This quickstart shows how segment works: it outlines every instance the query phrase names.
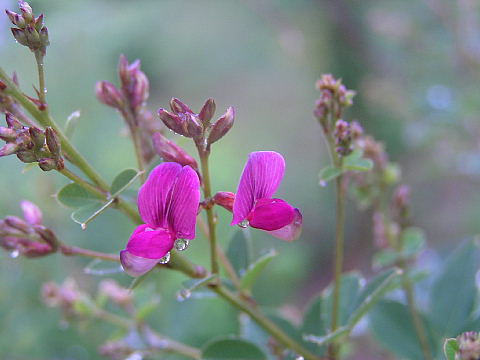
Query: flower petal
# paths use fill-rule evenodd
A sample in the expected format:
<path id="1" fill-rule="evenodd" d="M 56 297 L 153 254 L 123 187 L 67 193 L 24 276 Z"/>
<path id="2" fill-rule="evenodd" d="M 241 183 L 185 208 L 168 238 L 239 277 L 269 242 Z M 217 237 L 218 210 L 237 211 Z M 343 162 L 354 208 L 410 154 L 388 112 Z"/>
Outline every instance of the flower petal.
<path id="1" fill-rule="evenodd" d="M 127 250 L 120 251 L 120 261 L 123 268 L 126 273 L 133 277 L 137 277 L 142 275 L 146 273 L 152 269 L 158 263 L 159 259 L 149 259 L 137 256 L 132 254 Z"/>
<path id="2" fill-rule="evenodd" d="M 200 196 L 200 182 L 197 173 L 189 166 L 185 166 L 179 174 L 171 193 L 168 215 L 168 220 L 170 227 L 175 234 L 176 238 L 189 239 L 195 238 L 195 228 Z"/>
<path id="3" fill-rule="evenodd" d="M 182 168 L 179 164 L 171 162 L 165 162 L 153 169 L 144 185 L 140 188 L 138 198 L 138 207 L 142 220 L 149 225 L 153 227 L 167 227 L 166 219 L 167 207 L 166 203 L 178 175 Z"/>
<path id="4" fill-rule="evenodd" d="M 294 211 L 295 213 L 293 221 L 287 225 L 277 230 L 269 231 L 269 233 L 273 236 L 286 241 L 292 241 L 296 240 L 300 237 L 302 230 L 302 226 L 303 220 L 302 215 L 299 209 L 295 208 Z"/>
<path id="5" fill-rule="evenodd" d="M 279 153 L 271 151 L 252 152 L 251 153 L 242 173 L 236 195 L 233 211 L 233 220 L 231 225 L 235 225 L 242 221 L 246 218 L 253 208 L 256 200 L 264 198 L 271 198 L 279 186 L 284 175 L 285 167 L 285 162 L 283 157 Z"/>
<path id="6" fill-rule="evenodd" d="M 295 209 L 285 201 L 280 199 L 259 199 L 257 202 L 253 211 L 248 216 L 249 225 L 256 228 L 268 231 L 278 230 L 289 224 L 294 220 L 295 214 Z"/>
<path id="7" fill-rule="evenodd" d="M 41 225 L 42 221 L 42 213 L 40 209 L 36 205 L 29 201 L 25 200 L 23 200 L 20 204 L 23 212 L 24 218 L 29 224 L 34 225 Z"/>
<path id="8" fill-rule="evenodd" d="M 128 242 L 126 248 L 133 255 L 145 258 L 159 260 L 169 252 L 174 247 L 174 235 L 169 231 L 164 229 L 154 230 L 149 230 L 149 228 L 144 225 L 140 225 L 133 233 Z"/>

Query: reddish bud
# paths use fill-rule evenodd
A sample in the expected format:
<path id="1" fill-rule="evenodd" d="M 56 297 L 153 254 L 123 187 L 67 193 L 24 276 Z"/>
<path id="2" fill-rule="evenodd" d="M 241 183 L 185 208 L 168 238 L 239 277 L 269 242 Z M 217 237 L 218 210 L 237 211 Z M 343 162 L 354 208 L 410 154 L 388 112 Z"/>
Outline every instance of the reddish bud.
<path id="1" fill-rule="evenodd" d="M 161 133 L 158 132 L 152 135 L 153 146 L 158 155 L 166 161 L 176 162 L 184 166 L 188 165 L 197 171 L 198 167 L 196 160 L 192 157 L 182 148 L 172 141 L 163 136 Z"/>
<path id="2" fill-rule="evenodd" d="M 12 143 L 7 143 L 4 147 L 0 148 L 0 157 L 11 155 L 15 153 L 19 150 L 20 146 L 18 144 Z"/>
<path id="3" fill-rule="evenodd" d="M 34 230 L 41 238 L 44 241 L 51 246 L 52 250 L 56 251 L 58 247 L 58 240 L 56 236 L 53 231 L 49 229 L 42 225 L 34 225 Z"/>
<path id="4" fill-rule="evenodd" d="M 17 158 L 21 161 L 25 163 L 32 163 L 37 161 L 37 157 L 33 152 L 29 151 L 20 151 L 16 153 Z"/>
<path id="5" fill-rule="evenodd" d="M 61 144 L 57 134 L 53 128 L 49 127 L 48 126 L 45 130 L 46 142 L 48 148 L 54 157 L 55 159 L 60 158 L 61 154 Z"/>
<path id="6" fill-rule="evenodd" d="M 229 107 L 223 116 L 217 120 L 213 125 L 207 140 L 208 144 L 211 144 L 217 141 L 225 135 L 232 127 L 234 123 L 235 112 L 233 107 Z"/>
<path id="7" fill-rule="evenodd" d="M 105 81 L 101 81 L 96 84 L 96 95 L 98 100 L 104 104 L 117 109 L 122 109 L 124 105 L 123 97 L 121 93 L 112 83 Z"/>
<path id="8" fill-rule="evenodd" d="M 27 22 L 29 22 L 33 21 L 33 11 L 30 5 L 25 1 L 19 1 L 19 7 L 23 17 L 24 17 Z"/>
<path id="9" fill-rule="evenodd" d="M 4 82 L 0 81 L 0 90 L 4 90 L 8 87 L 7 86 Z"/>
<path id="10" fill-rule="evenodd" d="M 180 134 L 181 135 L 189 137 L 189 133 L 187 131 L 185 121 L 183 120 L 178 116 L 164 109 L 159 109 L 158 114 L 160 118 L 167 127 L 176 133 Z"/>
<path id="11" fill-rule="evenodd" d="M 56 169 L 57 169 L 57 163 L 54 159 L 48 158 L 43 158 L 38 160 L 39 167 L 44 171 L 50 171 Z"/>
<path id="12" fill-rule="evenodd" d="M 20 44 L 26 46 L 28 46 L 28 40 L 24 30 L 22 29 L 15 28 L 11 28 L 11 31 L 16 41 Z"/>
<path id="13" fill-rule="evenodd" d="M 206 101 L 198 115 L 199 119 L 201 120 L 204 125 L 207 125 L 210 121 L 215 113 L 216 107 L 215 101 L 211 98 Z"/>
<path id="14" fill-rule="evenodd" d="M 23 233 L 28 233 L 32 230 L 31 229 L 30 225 L 28 224 L 23 220 L 15 216 L 6 216 L 4 220 L 6 225 L 7 225 L 12 228 L 20 231 Z"/>
<path id="15" fill-rule="evenodd" d="M 221 206 L 227 210 L 231 212 L 233 212 L 233 204 L 235 200 L 235 194 L 231 192 L 218 192 L 214 195 L 213 199 L 214 203 Z"/>
<path id="16" fill-rule="evenodd" d="M 25 200 L 23 200 L 20 204 L 21 207 L 23 212 L 24 218 L 29 224 L 34 225 L 40 225 L 42 222 L 42 213 L 40 209 L 36 205 L 29 201 Z"/>
<path id="17" fill-rule="evenodd" d="M 38 150 L 42 148 L 44 146 L 45 142 L 45 133 L 41 130 L 38 128 L 34 127 L 30 127 L 29 129 L 29 133 L 32 140 L 34 144 L 35 149 Z"/>
<path id="18" fill-rule="evenodd" d="M 0 139 L 4 140 L 5 141 L 11 141 L 15 140 L 17 136 L 17 132 L 11 128 L 4 127 L 0 127 Z"/>
<path id="19" fill-rule="evenodd" d="M 5 10 L 6 13 L 12 23 L 20 28 L 24 28 L 25 26 L 25 19 L 21 15 L 16 13 L 9 10 Z"/>
<path id="20" fill-rule="evenodd" d="M 132 91 L 130 95 L 130 103 L 133 109 L 135 109 L 141 106 L 145 103 L 148 98 L 149 94 L 149 83 L 148 79 L 144 73 L 139 71 L 134 74 L 133 80 L 133 87 Z"/>
<path id="21" fill-rule="evenodd" d="M 202 137 L 204 129 L 202 124 L 198 117 L 194 114 L 186 114 L 186 124 L 189 136 L 195 139 L 198 139 Z"/>
<path id="22" fill-rule="evenodd" d="M 170 106 L 172 111 L 176 114 L 185 113 L 193 113 L 193 112 L 188 106 L 178 99 L 176 98 L 172 98 L 170 102 Z"/>
<path id="23" fill-rule="evenodd" d="M 35 19 L 34 24 L 35 28 L 39 33 L 42 28 L 44 23 L 44 21 L 43 23 L 44 15 L 45 14 L 41 14 Z"/>

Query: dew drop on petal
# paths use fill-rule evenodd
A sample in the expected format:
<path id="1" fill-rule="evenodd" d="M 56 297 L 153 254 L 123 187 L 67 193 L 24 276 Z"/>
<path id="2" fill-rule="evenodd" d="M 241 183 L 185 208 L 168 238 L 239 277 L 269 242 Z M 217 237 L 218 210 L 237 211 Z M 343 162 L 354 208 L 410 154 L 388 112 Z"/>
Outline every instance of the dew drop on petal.
<path id="1" fill-rule="evenodd" d="M 148 227 L 147 228 L 146 227 L 144 231 L 146 232 L 149 231 L 153 231 L 155 230 L 149 227 Z"/>
<path id="2" fill-rule="evenodd" d="M 179 251 L 183 251 L 187 249 L 189 245 L 189 240 L 183 239 L 176 239 L 175 242 L 175 248 Z"/>
<path id="3" fill-rule="evenodd" d="M 170 252 L 168 252 L 165 256 L 160 259 L 159 262 L 161 264 L 167 264 L 170 260 Z"/>
<path id="4" fill-rule="evenodd" d="M 242 228 L 247 228 L 249 224 L 249 221 L 246 219 L 244 220 L 237 225 Z"/>
<path id="5" fill-rule="evenodd" d="M 10 257 L 12 258 L 16 258 L 18 257 L 20 253 L 19 250 L 15 250 L 11 252 L 10 253 Z"/>

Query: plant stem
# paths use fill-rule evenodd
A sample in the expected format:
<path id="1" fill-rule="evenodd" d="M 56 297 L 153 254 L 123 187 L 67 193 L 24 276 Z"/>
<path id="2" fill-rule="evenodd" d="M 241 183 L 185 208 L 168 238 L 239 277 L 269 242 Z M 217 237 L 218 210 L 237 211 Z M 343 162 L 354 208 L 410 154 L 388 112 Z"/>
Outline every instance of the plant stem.
<path id="1" fill-rule="evenodd" d="M 141 142 L 138 131 L 136 131 L 136 129 L 131 128 L 131 135 L 135 150 L 136 157 L 139 170 L 141 172 L 140 176 L 140 180 L 142 184 L 146 181 L 146 165 L 141 146 Z"/>
<path id="2" fill-rule="evenodd" d="M 46 100 L 46 93 L 47 91 L 45 83 L 44 68 L 44 56 L 38 51 L 35 52 L 35 57 L 37 65 L 38 76 L 39 80 L 39 98 L 40 102 L 46 106 L 47 105 Z"/>
<path id="3" fill-rule="evenodd" d="M 215 292 L 231 304 L 247 314 L 259 325 L 280 343 L 297 354 L 302 356 L 307 360 L 318 360 L 322 359 L 309 351 L 292 339 L 286 334 L 274 323 L 259 311 L 237 297 L 227 289 L 220 285 L 215 285 L 210 287 Z"/>
<path id="4" fill-rule="evenodd" d="M 219 271 L 217 255 L 216 227 L 216 226 L 212 207 L 206 209 L 209 234 L 210 245 L 211 261 L 211 273 L 217 275 L 218 275 Z M 211 198 L 212 194 L 208 159 L 209 161 L 209 150 L 204 150 L 197 145 L 201 164 L 202 175 L 203 181 L 203 186 L 204 198 L 207 199 Z"/>
<path id="5" fill-rule="evenodd" d="M 97 196 L 102 200 L 106 200 L 107 195 L 97 187 L 89 183 L 72 172 L 69 169 L 65 168 L 61 170 L 58 171 L 62 174 L 71 180 Z"/>

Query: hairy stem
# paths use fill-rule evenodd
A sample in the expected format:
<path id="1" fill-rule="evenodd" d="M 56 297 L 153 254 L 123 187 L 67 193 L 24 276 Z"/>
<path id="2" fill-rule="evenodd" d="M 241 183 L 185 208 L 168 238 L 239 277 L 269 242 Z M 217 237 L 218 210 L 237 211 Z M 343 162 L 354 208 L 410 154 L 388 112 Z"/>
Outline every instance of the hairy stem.
<path id="1" fill-rule="evenodd" d="M 210 287 L 211 289 L 232 305 L 249 315 L 254 321 L 266 331 L 281 344 L 287 348 L 295 352 L 297 355 L 301 355 L 306 360 L 320 360 L 321 358 L 313 354 L 283 332 L 280 328 L 257 309 L 252 307 L 247 303 L 241 300 L 227 289 L 219 285 L 215 285 Z"/>
<path id="2" fill-rule="evenodd" d="M 38 88 L 39 94 L 38 93 L 40 102 L 46 106 L 47 105 L 46 100 L 46 93 L 47 91 L 45 83 L 44 68 L 44 57 L 39 50 L 35 52 L 35 57 L 37 65 L 37 69 L 39 81 L 39 90 Z"/>
<path id="3" fill-rule="evenodd" d="M 219 269 L 217 255 L 216 227 L 216 226 L 212 207 L 206 209 L 209 234 L 210 245 L 211 261 L 211 273 L 218 275 Z M 198 147 L 198 149 L 201 165 L 203 182 L 203 186 L 204 198 L 208 199 L 212 197 L 211 184 L 209 170 L 209 150 L 204 150 Z"/>

